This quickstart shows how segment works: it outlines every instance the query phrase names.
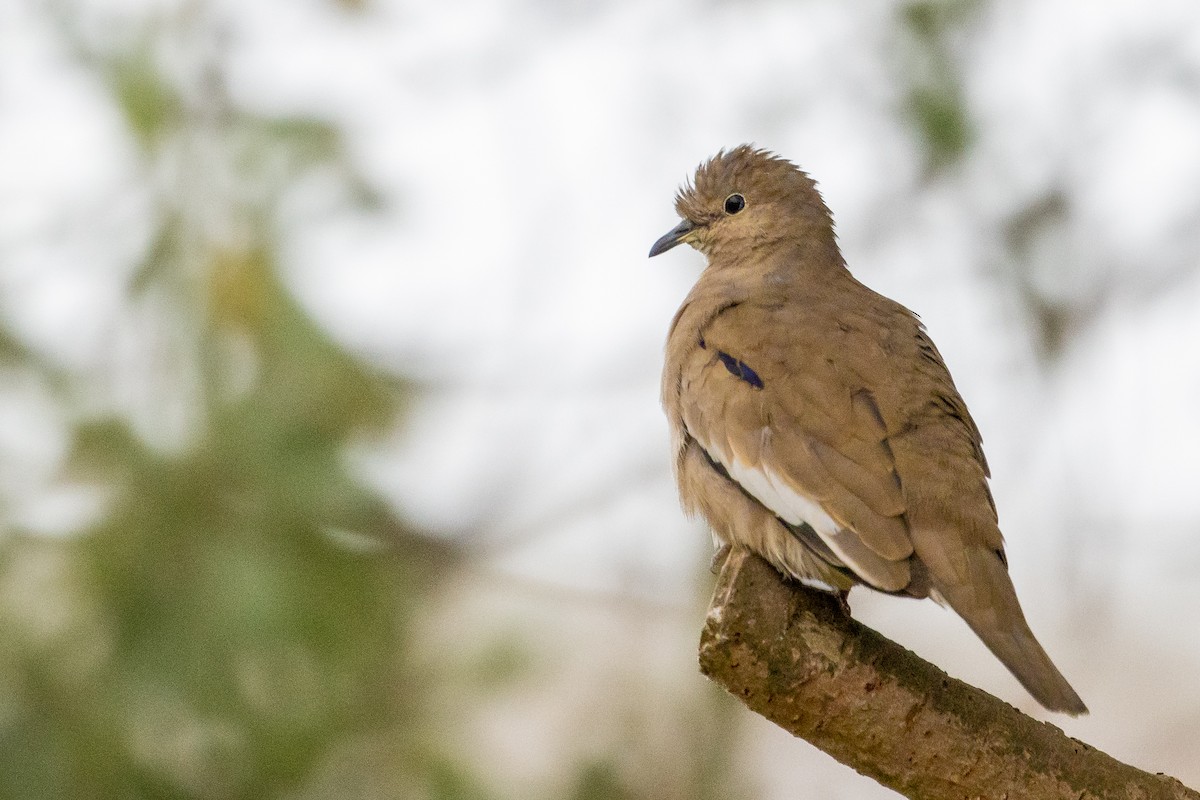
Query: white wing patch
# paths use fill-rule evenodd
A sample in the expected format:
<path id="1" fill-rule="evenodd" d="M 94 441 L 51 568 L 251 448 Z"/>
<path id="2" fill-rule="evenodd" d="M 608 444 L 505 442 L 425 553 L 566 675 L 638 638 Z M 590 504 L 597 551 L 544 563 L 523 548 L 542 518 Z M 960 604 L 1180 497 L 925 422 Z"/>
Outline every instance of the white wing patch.
<path id="1" fill-rule="evenodd" d="M 856 534 L 843 529 L 824 509 L 818 501 L 796 490 L 784 479 L 767 466 L 747 464 L 731 457 L 723 451 L 698 440 L 711 456 L 725 467 L 731 477 L 759 502 L 784 521 L 792 525 L 808 524 L 844 564 L 863 579 L 874 572 L 868 565 L 856 563 L 859 559 L 844 545 L 847 539 L 853 540 Z M 903 588 L 899 587 L 883 587 L 889 589 Z"/>
<path id="2" fill-rule="evenodd" d="M 832 594 L 840 594 L 842 590 L 816 578 L 798 576 L 796 579 L 803 585 L 817 590 Z"/>
<path id="3" fill-rule="evenodd" d="M 840 528 L 816 501 L 796 491 L 770 469 L 761 465 L 751 466 L 730 458 L 724 453 L 718 453 L 713 455 L 727 469 L 735 481 L 777 516 L 792 525 L 808 524 L 824 539 L 828 539 Z"/>

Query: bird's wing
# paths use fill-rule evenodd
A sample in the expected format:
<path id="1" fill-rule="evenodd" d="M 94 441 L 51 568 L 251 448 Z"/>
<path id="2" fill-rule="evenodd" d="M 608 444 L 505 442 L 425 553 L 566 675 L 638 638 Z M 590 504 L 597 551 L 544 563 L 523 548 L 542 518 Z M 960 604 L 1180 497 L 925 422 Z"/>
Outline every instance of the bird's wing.
<path id="1" fill-rule="evenodd" d="M 838 359 L 816 316 L 804 324 L 792 324 L 771 307 L 744 303 L 726 308 L 706 324 L 683 366 L 680 388 L 681 419 L 688 433 L 749 494 L 788 524 L 809 524 L 842 562 L 867 583 L 887 591 L 902 591 L 911 581 L 909 556 L 914 552 L 905 517 L 905 500 L 884 423 L 874 396 Z"/>

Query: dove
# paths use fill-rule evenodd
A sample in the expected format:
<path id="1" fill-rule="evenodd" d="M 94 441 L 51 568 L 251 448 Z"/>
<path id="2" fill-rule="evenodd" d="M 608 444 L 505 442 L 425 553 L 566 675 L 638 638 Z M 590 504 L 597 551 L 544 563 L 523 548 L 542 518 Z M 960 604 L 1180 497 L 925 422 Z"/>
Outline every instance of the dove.
<path id="1" fill-rule="evenodd" d="M 844 593 L 857 584 L 895 595 L 934 599 L 951 607 L 1039 703 L 1049 710 L 1078 715 L 1088 710 L 1031 632 L 1011 581 L 980 434 L 936 346 L 914 312 L 862 284 L 848 270 L 835 238 L 832 217 L 811 177 L 786 159 L 747 144 L 716 154 L 678 193 L 675 206 L 681 222 L 652 245 L 651 258 L 686 243 L 704 255 L 708 263 L 671 322 L 665 353 L 661 396 L 671 430 L 676 480 L 685 512 L 703 516 L 722 546 L 742 546 L 758 554 L 784 574 L 821 590 Z"/>

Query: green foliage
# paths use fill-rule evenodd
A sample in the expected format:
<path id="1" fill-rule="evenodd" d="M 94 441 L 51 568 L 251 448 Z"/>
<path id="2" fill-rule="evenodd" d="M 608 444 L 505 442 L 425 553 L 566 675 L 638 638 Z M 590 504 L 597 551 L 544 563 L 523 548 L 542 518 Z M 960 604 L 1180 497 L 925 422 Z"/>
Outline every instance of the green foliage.
<path id="1" fill-rule="evenodd" d="M 161 215 L 129 288 L 129 312 L 146 337 L 164 341 L 164 361 L 139 365 L 139 378 L 128 387 L 152 410 L 146 419 L 123 408 L 88 416 L 70 399 L 92 395 L 94 375 L 67 375 L 60 412 L 74 423 L 63 479 L 100 488 L 107 498 L 101 514 L 78 535 L 56 540 L 10 535 L 0 554 L 0 694 L 0 796 L 19 798 L 103 797 L 260 798 L 294 792 L 310 796 L 352 796 L 317 787 L 343 773 L 346 743 L 384 749 L 393 756 L 373 762 L 371 787 L 416 784 L 435 798 L 482 798 L 469 772 L 449 761 L 436 744 L 422 700 L 423 675 L 410 658 L 411 625 L 423 599 L 455 562 L 454 551 L 415 532 L 346 465 L 345 448 L 395 426 L 408 388 L 358 361 L 317 326 L 278 278 L 276 204 L 305 171 L 332 164 L 346 179 L 350 199 L 369 197 L 342 159 L 337 134 L 317 121 L 264 119 L 229 106 L 227 98 L 188 98 L 165 78 L 145 48 L 103 62 L 112 97 L 145 155 L 148 174 L 170 162 L 180 177 L 157 187 Z M 50 373 L 7 331 L 0 339 L 4 359 L 48 377 Z M 204 101 L 222 106 L 200 110 L 220 122 L 206 128 L 188 115 Z M 164 434 L 160 420 L 176 416 L 186 420 L 182 434 Z M 226 230 L 211 225 L 213 217 L 236 222 Z M 213 174 L 228 180 L 197 184 Z"/>
<path id="2" fill-rule="evenodd" d="M 594 762 L 586 765 L 581 769 L 572 796 L 574 800 L 635 800 L 635 796 L 626 789 L 615 766 L 607 762 Z"/>
<path id="3" fill-rule="evenodd" d="M 130 130 L 144 147 L 149 150 L 160 144 L 182 118 L 182 99 L 172 86 L 168 84 L 155 66 L 149 48 L 149 43 L 145 42 L 131 52 L 112 59 L 108 65 L 108 82 L 112 90 L 117 109 L 122 112 Z"/>
<path id="4" fill-rule="evenodd" d="M 955 39 L 970 22 L 973 13 L 982 6 L 977 0 L 920 0 L 900 7 L 899 21 L 904 40 L 904 73 L 909 84 L 905 101 L 906 111 L 925 147 L 930 168 L 936 170 L 950 166 L 963 157 L 971 144 L 972 130 L 970 114 L 962 89 L 958 54 L 955 49 Z"/>
<path id="5" fill-rule="evenodd" d="M 237 106 L 226 88 L 218 36 L 206 28 L 206 3 L 152 12 L 143 30 L 122 24 L 115 44 L 64 3 L 54 4 L 66 41 L 101 81 L 139 162 L 128 177 L 136 203 L 151 197 L 143 231 L 120 231 L 120 239 L 145 243 L 123 275 L 124 302 L 109 375 L 54 366 L 25 344 L 18 332 L 0 328 L 0 364 L 50 397 L 68 442 L 58 477 L 62 487 L 90 487 L 100 500 L 90 519 L 59 538 L 23 531 L 3 506 L 0 546 L 0 798 L 221 798 L 484 800 L 496 792 L 471 745 L 452 740 L 461 719 L 527 677 L 535 662 L 525 621 L 484 621 L 473 641 L 462 642 L 454 629 L 436 654 L 420 636 L 441 590 L 463 574 L 460 546 L 416 531 L 348 465 L 348 449 L 388 440 L 403 417 L 411 387 L 355 358 L 328 335 L 293 297 L 285 281 L 285 202 L 320 185 L 322 213 L 369 214 L 383 207 L 382 195 L 347 160 L 338 127 L 316 118 L 267 117 Z M 695 705 L 642 695 L 615 681 L 596 705 L 603 717 L 578 723 L 607 733 L 567 785 L 583 798 L 728 798 L 737 725 L 729 715 L 734 702 L 708 691 Z M 351 14 L 368 4 L 342 1 L 334 4 Z"/>
<path id="6" fill-rule="evenodd" d="M 929 151 L 931 160 L 936 166 L 959 159 L 965 152 L 970 142 L 970 127 L 962 100 L 957 93 L 945 87 L 935 88 L 915 88 L 909 97 L 910 111 Z"/>

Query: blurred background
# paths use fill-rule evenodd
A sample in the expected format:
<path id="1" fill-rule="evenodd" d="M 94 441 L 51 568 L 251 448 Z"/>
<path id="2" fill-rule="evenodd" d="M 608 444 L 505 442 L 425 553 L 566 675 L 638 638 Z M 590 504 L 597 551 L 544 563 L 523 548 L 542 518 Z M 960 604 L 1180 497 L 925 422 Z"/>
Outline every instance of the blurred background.
<path id="1" fill-rule="evenodd" d="M 612 2 L 309 0 L 3 0 L 0 10 L 0 796 L 7 798 L 329 798 L 656 800 L 691 798 L 886 798 L 896 796 L 748 713 L 697 673 L 695 650 L 711 585 L 709 534 L 678 512 L 656 387 L 666 326 L 703 262 L 686 248 L 648 263 L 648 245 L 675 224 L 671 195 L 700 160 L 747 140 L 790 157 L 820 181 L 855 275 L 922 314 L 983 430 L 1014 578 L 1034 628 L 1093 712 L 1053 724 L 1120 759 L 1200 786 L 1200 581 L 1200 6 L 1186 0 L 911 2 Z M 854 615 L 962 678 L 1045 717 L 950 611 L 855 591 Z"/>

